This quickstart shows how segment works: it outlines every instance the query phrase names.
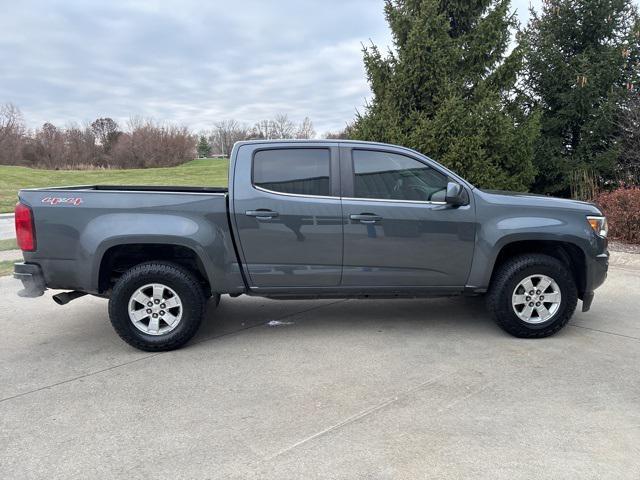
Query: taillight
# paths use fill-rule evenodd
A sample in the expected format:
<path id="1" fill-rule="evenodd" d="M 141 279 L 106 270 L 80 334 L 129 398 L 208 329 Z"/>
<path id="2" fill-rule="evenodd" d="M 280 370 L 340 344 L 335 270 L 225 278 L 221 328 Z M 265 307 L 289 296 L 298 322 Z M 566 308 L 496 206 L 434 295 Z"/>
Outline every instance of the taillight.
<path id="1" fill-rule="evenodd" d="M 35 233 L 32 210 L 27 206 L 21 203 L 18 203 L 15 208 L 15 227 L 18 246 L 22 251 L 34 251 L 36 248 L 36 242 Z"/>

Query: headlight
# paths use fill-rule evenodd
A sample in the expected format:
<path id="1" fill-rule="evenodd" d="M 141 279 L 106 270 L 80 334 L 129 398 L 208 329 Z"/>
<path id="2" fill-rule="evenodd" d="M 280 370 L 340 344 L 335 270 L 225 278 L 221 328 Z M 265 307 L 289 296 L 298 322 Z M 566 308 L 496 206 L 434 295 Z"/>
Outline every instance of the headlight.
<path id="1" fill-rule="evenodd" d="M 602 237 L 606 237 L 608 232 L 608 225 L 606 217 L 602 216 L 587 216 L 587 220 L 589 224 L 596 234 Z"/>

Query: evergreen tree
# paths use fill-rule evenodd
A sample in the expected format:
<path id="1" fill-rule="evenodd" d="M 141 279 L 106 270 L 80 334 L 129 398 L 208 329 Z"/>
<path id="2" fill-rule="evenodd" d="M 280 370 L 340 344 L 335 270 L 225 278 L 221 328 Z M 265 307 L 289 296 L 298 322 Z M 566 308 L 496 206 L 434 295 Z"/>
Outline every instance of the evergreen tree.
<path id="1" fill-rule="evenodd" d="M 352 134 L 356 138 L 402 144 L 421 151 L 449 167 L 478 186 L 518 190 L 527 190 L 536 173 L 532 163 L 532 150 L 539 128 L 537 116 L 528 112 L 517 86 L 518 76 L 522 68 L 523 52 L 518 46 L 508 54 L 513 31 L 517 26 L 514 15 L 509 12 L 509 0 L 387 0 L 385 6 L 386 17 L 391 29 L 395 49 L 384 56 L 375 45 L 364 49 L 364 63 L 374 97 L 363 114 L 357 116 Z"/>
<path id="2" fill-rule="evenodd" d="M 198 142 L 197 147 L 198 156 L 201 158 L 205 158 L 210 156 L 211 154 L 212 149 L 206 137 L 207 136 L 201 135 Z"/>
<path id="3" fill-rule="evenodd" d="M 638 90 L 639 34 L 637 26 L 637 11 L 631 0 L 546 0 L 540 13 L 531 10 L 531 18 L 524 39 L 528 47 L 527 62 L 527 82 L 533 99 L 542 111 L 540 136 L 535 149 L 535 162 L 539 172 L 533 188 L 538 192 L 569 195 L 571 188 L 580 188 L 576 183 L 578 178 L 603 181 L 613 176 L 620 148 L 621 125 L 620 118 L 628 94 Z"/>

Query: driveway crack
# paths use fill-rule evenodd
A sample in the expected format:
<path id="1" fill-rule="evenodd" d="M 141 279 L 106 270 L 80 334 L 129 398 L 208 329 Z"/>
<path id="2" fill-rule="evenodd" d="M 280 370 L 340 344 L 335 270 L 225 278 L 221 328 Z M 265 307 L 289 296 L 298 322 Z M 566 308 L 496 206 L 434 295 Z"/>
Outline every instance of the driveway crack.
<path id="1" fill-rule="evenodd" d="M 371 415 L 384 408 L 405 399 L 414 393 L 431 385 L 441 378 L 450 374 L 449 372 L 445 372 L 417 385 L 394 396 L 352 415 L 341 421 L 302 439 L 282 449 L 271 455 L 267 456 L 264 460 L 269 461 L 274 459 L 292 450 L 313 440 L 323 436 L 346 426 Z"/>

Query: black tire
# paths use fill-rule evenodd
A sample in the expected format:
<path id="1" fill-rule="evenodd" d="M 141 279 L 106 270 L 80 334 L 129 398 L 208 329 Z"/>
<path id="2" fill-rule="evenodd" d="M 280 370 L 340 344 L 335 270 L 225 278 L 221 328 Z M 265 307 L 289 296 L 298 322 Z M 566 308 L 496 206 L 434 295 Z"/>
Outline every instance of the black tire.
<path id="1" fill-rule="evenodd" d="M 189 341 L 196 333 L 201 323 L 206 299 L 203 289 L 195 276 L 188 270 L 178 265 L 166 262 L 149 262 L 137 265 L 126 272 L 116 282 L 109 300 L 109 314 L 111 322 L 115 330 L 122 339 L 133 347 L 146 351 L 167 351 L 179 348 Z M 140 330 L 134 325 L 129 316 L 129 302 L 135 291 L 144 286 L 152 283 L 157 283 L 167 286 L 179 296 L 182 303 L 182 317 L 174 329 L 164 334 L 158 335 L 147 334 Z"/>
<path id="2" fill-rule="evenodd" d="M 487 297 L 487 306 L 497 324 L 505 331 L 517 337 L 524 338 L 540 338 L 553 335 L 565 326 L 573 314 L 577 304 L 577 289 L 575 280 L 569 267 L 558 259 L 544 254 L 526 254 L 509 259 L 499 267 L 493 278 Z M 535 324 L 526 322 L 516 315 L 512 302 L 512 296 L 517 285 L 527 277 L 533 275 L 545 275 L 552 278 L 559 287 L 561 295 L 560 305 L 550 319 L 545 322 Z"/>

